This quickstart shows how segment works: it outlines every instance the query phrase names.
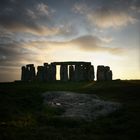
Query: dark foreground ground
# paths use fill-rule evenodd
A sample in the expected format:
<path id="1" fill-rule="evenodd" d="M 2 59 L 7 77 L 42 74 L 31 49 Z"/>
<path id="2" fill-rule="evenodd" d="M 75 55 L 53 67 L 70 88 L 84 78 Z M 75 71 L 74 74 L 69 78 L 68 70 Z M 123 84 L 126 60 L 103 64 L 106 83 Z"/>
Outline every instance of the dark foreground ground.
<path id="1" fill-rule="evenodd" d="M 101 82 L 103 83 L 96 82 L 92 82 L 70 83 L 72 82 L 64 83 L 59 82 L 53 83 L 1 83 L 0 86 L 0 140 L 63 140 L 140 140 L 140 81 L 113 81 L 111 82 Z M 71 91 L 90 94 L 94 94 L 98 95 L 101 99 L 118 102 L 122 104 L 122 109 L 105 117 L 101 117 L 94 121 L 88 122 L 79 119 L 61 118 L 55 116 L 61 114 L 63 110 L 58 109 L 44 106 L 42 93 L 47 91 Z"/>

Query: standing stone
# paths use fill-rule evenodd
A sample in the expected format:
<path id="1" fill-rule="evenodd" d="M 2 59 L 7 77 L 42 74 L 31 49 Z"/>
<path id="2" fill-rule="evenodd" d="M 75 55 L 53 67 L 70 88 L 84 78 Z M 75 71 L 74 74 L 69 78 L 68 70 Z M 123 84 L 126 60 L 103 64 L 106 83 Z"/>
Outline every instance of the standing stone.
<path id="1" fill-rule="evenodd" d="M 29 66 L 26 65 L 25 72 L 26 73 L 25 76 L 25 81 L 29 81 L 30 79 L 30 71 Z"/>
<path id="2" fill-rule="evenodd" d="M 74 81 L 74 76 L 75 78 L 74 72 L 75 74 L 73 65 L 70 65 L 69 68 L 69 79 L 70 81 Z"/>
<path id="3" fill-rule="evenodd" d="M 103 65 L 101 65 L 97 67 L 97 81 L 105 81 L 105 70 Z"/>
<path id="4" fill-rule="evenodd" d="M 37 69 L 38 70 L 37 73 L 37 79 L 40 81 L 44 81 L 44 76 L 43 71 L 44 73 L 44 67 L 42 66 L 38 66 Z"/>
<path id="5" fill-rule="evenodd" d="M 68 66 L 64 64 L 62 64 L 60 68 L 60 80 L 63 81 L 68 81 Z"/>
<path id="6" fill-rule="evenodd" d="M 52 64 L 50 65 L 51 69 L 51 81 L 56 81 L 56 65 L 54 64 Z"/>
<path id="7" fill-rule="evenodd" d="M 94 74 L 94 66 L 92 64 L 90 67 L 90 81 L 93 81 L 95 77 Z"/>
<path id="8" fill-rule="evenodd" d="M 47 67 L 47 81 L 51 81 L 52 78 L 51 73 L 51 66 L 50 63 Z"/>
<path id="9" fill-rule="evenodd" d="M 87 81 L 91 81 L 91 65 L 87 65 L 86 70 L 87 68 Z"/>
<path id="10" fill-rule="evenodd" d="M 44 63 L 44 67 L 43 72 L 44 81 L 48 81 L 48 63 Z"/>
<path id="11" fill-rule="evenodd" d="M 76 64 L 75 67 L 75 81 L 80 81 L 80 64 Z"/>
<path id="12" fill-rule="evenodd" d="M 111 81 L 112 79 L 112 71 L 111 71 L 109 66 L 98 66 L 97 69 L 97 81 Z"/>
<path id="13" fill-rule="evenodd" d="M 26 75 L 26 77 L 25 75 L 26 79 L 25 77 L 26 81 L 33 81 L 35 78 L 35 69 L 34 64 L 29 64 L 27 65 L 26 66 L 26 71 L 25 69 L 26 73 L 25 71 Z"/>
<path id="14" fill-rule="evenodd" d="M 112 70 L 108 71 L 106 75 L 107 75 L 107 81 L 111 81 L 112 79 L 112 71 L 110 71 Z"/>
<path id="15" fill-rule="evenodd" d="M 79 70 L 79 79 L 80 81 L 84 81 L 84 66 L 82 65 L 80 65 Z"/>
<path id="16" fill-rule="evenodd" d="M 90 81 L 90 76 L 91 78 L 90 73 L 90 66 L 92 65 L 88 64 L 84 64 L 84 81 Z"/>
<path id="17" fill-rule="evenodd" d="M 108 81 L 108 79 L 110 68 L 109 66 L 105 66 L 104 68 L 105 76 L 105 80 Z"/>
<path id="18" fill-rule="evenodd" d="M 35 68 L 33 64 L 31 67 L 30 65 L 30 80 L 33 81 L 35 80 Z"/>
<path id="19" fill-rule="evenodd" d="M 24 66 L 22 66 L 21 71 L 21 81 L 26 81 L 26 67 Z"/>

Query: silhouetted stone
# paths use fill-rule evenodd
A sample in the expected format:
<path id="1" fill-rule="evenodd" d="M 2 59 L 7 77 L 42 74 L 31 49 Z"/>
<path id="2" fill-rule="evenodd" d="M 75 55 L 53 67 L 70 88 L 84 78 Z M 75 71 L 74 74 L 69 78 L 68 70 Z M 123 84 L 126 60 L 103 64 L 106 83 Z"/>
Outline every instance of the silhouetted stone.
<path id="1" fill-rule="evenodd" d="M 109 66 L 101 66 L 103 65 L 97 67 L 97 81 L 107 81 L 112 80 L 112 71 L 111 71 Z"/>
<path id="2" fill-rule="evenodd" d="M 22 66 L 21 71 L 21 81 L 26 81 L 26 67 L 24 66 Z"/>
<path id="3" fill-rule="evenodd" d="M 94 74 L 94 66 L 92 64 L 90 67 L 90 81 L 93 81 L 95 77 Z"/>
<path id="4" fill-rule="evenodd" d="M 60 80 L 63 81 L 68 81 L 68 66 L 64 64 L 62 66 L 61 64 L 60 71 Z"/>
<path id="5" fill-rule="evenodd" d="M 112 71 L 111 70 L 107 72 L 107 80 L 110 81 L 112 80 Z"/>
<path id="6" fill-rule="evenodd" d="M 90 66 L 92 65 L 88 64 L 84 64 L 83 66 L 83 70 L 84 72 L 83 73 L 84 77 L 84 81 L 89 81 L 90 79 Z"/>
<path id="7" fill-rule="evenodd" d="M 40 81 L 44 81 L 44 72 L 43 74 L 44 70 L 44 67 L 42 66 L 38 66 L 37 69 L 37 79 Z"/>
<path id="8" fill-rule="evenodd" d="M 44 63 L 44 68 L 43 73 L 44 81 L 48 81 L 48 73 L 49 75 L 48 70 L 48 63 Z"/>
<path id="9" fill-rule="evenodd" d="M 80 65 L 79 70 L 79 81 L 84 81 L 85 80 L 84 77 L 84 69 L 83 65 Z"/>
<path id="10" fill-rule="evenodd" d="M 75 72 L 73 65 L 70 65 L 69 68 L 69 79 L 70 81 L 74 81 L 74 80 L 75 74 L 74 76 Z"/>
<path id="11" fill-rule="evenodd" d="M 80 64 L 76 64 L 75 67 L 75 81 L 80 81 Z"/>
<path id="12" fill-rule="evenodd" d="M 50 67 L 50 71 L 51 79 L 49 80 L 53 81 L 56 81 L 56 65 L 55 64 L 51 64 Z"/>
<path id="13" fill-rule="evenodd" d="M 97 81 L 105 81 L 105 70 L 103 65 L 99 66 L 97 68 Z"/>
<path id="14" fill-rule="evenodd" d="M 35 68 L 33 64 L 31 67 L 30 65 L 30 81 L 33 81 L 35 78 Z"/>
<path id="15" fill-rule="evenodd" d="M 95 77 L 94 72 L 94 66 L 89 62 L 77 61 L 79 62 L 69 61 L 67 62 L 54 62 L 50 64 L 46 63 L 44 63 L 44 66 L 38 66 L 37 69 L 37 74 L 36 76 L 34 64 L 30 64 L 26 65 L 26 68 L 24 65 L 21 69 L 21 81 L 34 81 L 35 79 L 35 78 L 39 81 L 56 81 L 56 66 L 59 65 L 60 65 L 60 80 L 63 81 L 69 81 L 67 80 L 74 81 L 93 81 Z M 112 71 L 111 71 L 109 66 L 105 66 L 101 65 L 97 67 L 97 81 L 107 81 L 112 80 Z"/>

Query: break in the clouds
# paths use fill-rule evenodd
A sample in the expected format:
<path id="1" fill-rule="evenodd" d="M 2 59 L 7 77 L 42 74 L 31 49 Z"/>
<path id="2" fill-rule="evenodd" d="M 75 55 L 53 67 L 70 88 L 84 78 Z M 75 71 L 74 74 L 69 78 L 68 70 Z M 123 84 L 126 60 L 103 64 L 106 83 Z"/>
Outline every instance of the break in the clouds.
<path id="1" fill-rule="evenodd" d="M 139 47 L 140 29 L 139 31 L 140 21 L 140 0 L 58 0 L 60 1 L 52 0 L 1 0 L 0 3 L 0 74 L 0 81 L 7 81 L 10 76 L 10 80 L 19 79 L 20 71 L 16 75 L 17 68 L 28 63 L 42 64 L 44 62 L 72 60 L 92 61 L 93 64 L 97 65 L 102 64 L 109 65 L 114 68 L 115 75 L 119 74 L 123 78 L 131 78 L 128 73 L 123 76 L 118 72 L 118 66 L 120 66 L 119 71 L 131 71 L 130 66 L 127 64 L 133 63 L 133 69 L 138 73 L 135 77 L 131 73 L 132 78 L 137 78 L 139 73 Z M 9 70 L 13 75 L 8 74 Z"/>

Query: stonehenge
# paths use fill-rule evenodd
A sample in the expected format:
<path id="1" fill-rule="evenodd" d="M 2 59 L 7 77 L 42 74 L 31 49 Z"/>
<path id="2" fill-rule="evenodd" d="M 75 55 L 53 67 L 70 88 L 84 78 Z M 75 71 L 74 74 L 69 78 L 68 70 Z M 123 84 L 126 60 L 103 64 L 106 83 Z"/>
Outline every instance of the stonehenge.
<path id="1" fill-rule="evenodd" d="M 57 81 L 56 75 L 57 73 L 57 66 L 60 66 L 60 71 L 59 73 L 60 81 L 66 82 L 69 81 L 76 81 L 74 82 L 83 81 L 93 81 L 95 78 L 94 70 L 94 66 L 90 64 L 92 63 L 91 62 L 87 62 L 79 61 L 81 62 L 74 61 L 70 61 L 66 62 L 53 62 L 49 64 L 45 62 L 43 66 L 38 66 L 37 68 L 37 72 L 35 72 L 35 69 L 34 64 L 30 64 L 21 67 L 21 81 L 43 81 L 50 82 Z M 108 66 L 103 66 L 101 65 L 97 67 L 97 81 L 108 81 L 112 80 L 112 72 Z"/>
<path id="2" fill-rule="evenodd" d="M 33 64 L 30 64 L 26 65 L 26 67 L 24 66 L 22 66 L 22 71 L 21 80 L 24 81 L 33 81 L 35 77 L 35 68 Z"/>
<path id="3" fill-rule="evenodd" d="M 112 79 L 112 71 L 111 71 L 109 66 L 107 66 L 99 65 L 97 68 L 97 81 L 111 81 Z"/>

